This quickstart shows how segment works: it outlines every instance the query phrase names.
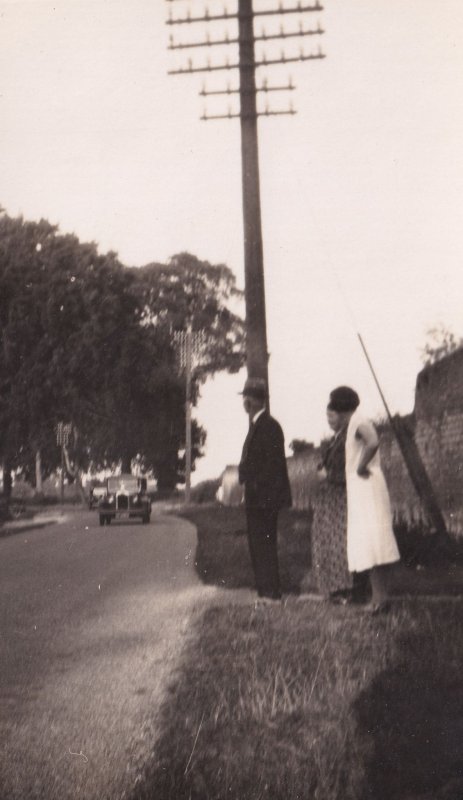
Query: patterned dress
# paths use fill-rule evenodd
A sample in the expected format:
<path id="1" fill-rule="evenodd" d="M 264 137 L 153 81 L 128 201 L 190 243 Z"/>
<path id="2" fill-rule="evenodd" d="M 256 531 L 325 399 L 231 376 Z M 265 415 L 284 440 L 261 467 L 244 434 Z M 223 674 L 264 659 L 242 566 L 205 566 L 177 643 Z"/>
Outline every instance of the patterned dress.
<path id="1" fill-rule="evenodd" d="M 322 463 L 327 473 L 327 478 L 320 486 L 314 504 L 314 514 L 312 528 L 312 568 L 319 592 L 325 596 L 338 592 L 351 590 L 352 586 L 352 577 L 349 573 L 347 559 L 347 511 L 345 465 L 345 448 L 347 428 L 334 436 L 329 445 Z"/>

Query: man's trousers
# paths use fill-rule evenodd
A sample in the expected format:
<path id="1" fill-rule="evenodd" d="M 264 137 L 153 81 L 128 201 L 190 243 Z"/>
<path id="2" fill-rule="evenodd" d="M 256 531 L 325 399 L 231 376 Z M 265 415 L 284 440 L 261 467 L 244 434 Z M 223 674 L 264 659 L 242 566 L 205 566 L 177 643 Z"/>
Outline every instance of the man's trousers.
<path id="1" fill-rule="evenodd" d="M 248 541 L 257 592 L 260 597 L 280 598 L 281 594 L 278 563 L 277 540 L 277 533 L 278 511 L 250 507 L 246 507 L 247 529 Z"/>

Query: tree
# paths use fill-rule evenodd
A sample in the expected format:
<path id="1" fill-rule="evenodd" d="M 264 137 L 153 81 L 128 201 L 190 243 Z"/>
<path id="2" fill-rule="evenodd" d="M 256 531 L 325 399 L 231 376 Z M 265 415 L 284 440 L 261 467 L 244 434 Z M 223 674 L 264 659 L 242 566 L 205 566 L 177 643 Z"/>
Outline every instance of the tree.
<path id="1" fill-rule="evenodd" d="M 140 370 L 135 370 L 141 359 L 153 364 L 153 338 L 141 323 L 141 310 L 135 293 L 131 291 L 134 276 L 118 262 L 114 253 L 99 255 L 95 244 L 81 244 L 75 236 L 59 235 L 56 228 L 43 221 L 31 223 L 5 216 L 0 217 L 0 427 L 3 455 L 8 465 L 30 471 L 36 450 L 40 450 L 45 469 L 52 470 L 58 465 L 60 455 L 58 448 L 52 445 L 56 423 L 61 420 L 71 422 L 80 433 L 74 453 L 83 469 L 94 463 L 98 466 L 127 457 L 128 425 L 132 398 L 145 390 L 140 384 Z M 159 352 L 164 348 L 157 335 L 156 346 Z M 165 364 L 165 352 L 158 360 Z"/>
<path id="2" fill-rule="evenodd" d="M 229 307 L 234 304 L 238 305 L 243 293 L 236 288 L 235 277 L 229 268 L 223 264 L 213 265 L 187 253 L 181 253 L 172 257 L 166 265 L 153 263 L 136 271 L 136 288 L 143 310 L 143 321 L 147 328 L 163 334 L 173 346 L 175 332 L 185 330 L 188 323 L 192 325 L 193 333 L 202 331 L 204 335 L 198 343 L 196 364 L 192 378 L 192 400 L 194 404 L 198 401 L 200 384 L 210 375 L 222 370 L 236 372 L 242 367 L 245 357 L 244 348 L 245 338 L 243 319 Z M 151 459 L 160 486 L 167 488 L 182 480 L 182 462 L 178 454 L 184 445 L 184 416 L 178 413 L 165 430 L 164 448 L 157 454 L 153 453 Z M 205 440 L 205 433 L 195 422 L 192 427 L 193 447 L 192 464 L 199 455 Z M 186 400 L 182 381 L 182 404 Z M 178 366 L 175 374 L 179 375 Z"/>
<path id="3" fill-rule="evenodd" d="M 187 318 L 206 333 L 192 387 L 193 401 L 197 400 L 200 382 L 219 369 L 239 370 L 244 358 L 244 330 L 242 320 L 227 307 L 229 302 L 240 297 L 231 271 L 223 265 L 213 266 L 185 253 L 175 257 L 166 265 L 150 265 L 140 270 L 125 268 L 112 252 L 100 255 L 95 244 L 81 244 L 76 236 L 59 234 L 56 227 L 43 220 L 37 223 L 0 214 L 0 452 L 7 477 L 11 468 L 21 469 L 29 478 L 33 475 L 38 451 L 44 471 L 49 474 L 59 465 L 60 452 L 55 442 L 55 428 L 59 421 L 69 422 L 76 433 L 68 453 L 80 469 L 122 466 L 128 472 L 133 461 L 156 474 L 161 485 L 172 487 L 178 481 L 182 468 L 180 452 L 185 445 L 184 381 L 177 367 L 172 332 L 186 325 Z M 200 456 L 206 433 L 196 423 L 193 427 L 194 458 Z"/>
<path id="4" fill-rule="evenodd" d="M 427 330 L 427 334 L 428 340 L 421 352 L 424 365 L 428 365 L 433 364 L 459 349 L 463 346 L 463 339 L 459 337 L 451 330 L 442 324 L 439 324 L 434 327 Z"/>
<path id="5" fill-rule="evenodd" d="M 236 280 L 230 269 L 223 264 L 213 265 L 187 253 L 180 253 L 172 257 L 166 265 L 153 263 L 137 270 L 137 285 L 143 308 L 143 317 L 146 325 L 167 331 L 170 337 L 176 331 L 184 329 L 190 320 L 194 331 L 203 330 L 206 335 L 201 346 L 196 371 L 196 380 L 201 381 L 218 371 L 237 372 L 243 365 L 245 358 L 244 348 L 245 330 L 242 318 L 229 307 L 234 301 L 236 306 L 244 294 L 236 288 Z"/>
<path id="6" fill-rule="evenodd" d="M 313 443 L 310 443 L 303 439 L 294 439 L 290 442 L 289 446 L 292 451 L 294 456 L 297 456 L 301 454 L 311 452 L 315 449 Z"/>

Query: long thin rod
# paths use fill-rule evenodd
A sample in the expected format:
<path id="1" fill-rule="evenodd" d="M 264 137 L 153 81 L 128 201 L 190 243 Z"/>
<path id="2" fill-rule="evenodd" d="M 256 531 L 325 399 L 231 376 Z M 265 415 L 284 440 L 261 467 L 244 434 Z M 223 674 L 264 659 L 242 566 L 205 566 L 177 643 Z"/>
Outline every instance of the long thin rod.
<path id="1" fill-rule="evenodd" d="M 361 334 L 357 332 L 357 336 L 361 346 L 369 367 L 378 390 L 385 409 L 389 420 L 391 423 L 393 422 L 391 413 L 385 397 L 381 387 L 377 376 L 371 361 L 365 345 L 363 340 Z"/>
<path id="2" fill-rule="evenodd" d="M 427 472 L 415 441 L 411 438 L 399 420 L 393 418 L 361 335 L 357 331 L 357 336 L 383 403 L 394 435 L 405 462 L 411 481 L 429 519 L 434 526 L 436 531 L 444 538 L 448 537 L 447 527 L 430 479 Z"/>

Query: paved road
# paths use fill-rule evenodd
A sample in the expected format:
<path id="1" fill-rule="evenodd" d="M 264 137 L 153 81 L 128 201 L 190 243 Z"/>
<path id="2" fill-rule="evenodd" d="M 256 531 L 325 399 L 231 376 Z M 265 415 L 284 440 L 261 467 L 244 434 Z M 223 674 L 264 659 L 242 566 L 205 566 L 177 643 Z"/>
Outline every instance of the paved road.
<path id="1" fill-rule="evenodd" d="M 194 571 L 195 530 L 189 523 L 172 517 L 153 516 L 150 525 L 119 523 L 100 529 L 95 512 L 72 512 L 66 522 L 0 538 L 0 800 L 115 800 L 129 795 L 152 749 L 156 735 L 156 717 L 170 674 L 178 662 L 193 606 L 214 593 L 200 585 Z"/>

